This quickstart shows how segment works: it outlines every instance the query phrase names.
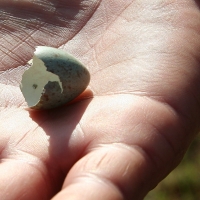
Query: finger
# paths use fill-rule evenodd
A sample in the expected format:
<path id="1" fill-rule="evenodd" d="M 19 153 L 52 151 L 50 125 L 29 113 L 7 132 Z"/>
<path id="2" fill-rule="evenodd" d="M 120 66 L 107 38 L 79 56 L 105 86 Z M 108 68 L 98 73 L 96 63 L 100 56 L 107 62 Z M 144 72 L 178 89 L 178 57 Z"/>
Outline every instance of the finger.
<path id="1" fill-rule="evenodd" d="M 27 199 L 31 200 L 40 199 L 49 199 L 60 189 L 55 189 L 56 184 L 60 186 L 56 180 L 53 174 L 50 174 L 51 178 L 49 177 L 49 173 L 41 162 L 40 165 L 38 160 L 37 164 L 36 166 L 36 160 L 34 164 L 33 160 L 28 163 L 22 159 L 20 160 L 8 159 L 6 160 L 1 160 L 0 171 L 0 175 L 1 179 L 0 184 L 0 199 L 5 200 Z M 57 182 L 53 184 L 52 183 L 53 181 Z"/>
<path id="2" fill-rule="evenodd" d="M 69 199 L 78 200 L 80 199 L 85 200 L 104 199 L 108 200 L 135 199 L 142 199 L 145 195 L 150 189 L 148 185 L 153 185 L 157 181 L 152 178 L 155 171 L 152 163 L 148 157 L 142 149 L 136 146 L 131 147 L 118 143 L 110 145 L 104 145 L 96 149 L 84 157 L 78 162 L 74 166 L 69 173 L 64 183 L 63 188 L 52 200 L 60 200 Z M 145 182 L 149 182 L 146 185 Z"/>

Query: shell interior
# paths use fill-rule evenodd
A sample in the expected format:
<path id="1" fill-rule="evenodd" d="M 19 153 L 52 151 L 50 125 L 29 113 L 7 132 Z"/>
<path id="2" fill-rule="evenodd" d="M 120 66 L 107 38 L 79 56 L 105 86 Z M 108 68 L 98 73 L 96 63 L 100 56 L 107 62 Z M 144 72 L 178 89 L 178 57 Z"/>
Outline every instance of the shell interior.
<path id="1" fill-rule="evenodd" d="M 20 88 L 22 92 L 29 107 L 32 107 L 37 104 L 40 100 L 42 93 L 44 93 L 44 89 L 46 85 L 50 82 L 58 82 L 59 85 L 61 89 L 61 93 L 63 91 L 62 84 L 62 83 L 57 75 L 48 71 L 43 61 L 39 59 L 35 54 L 32 59 L 28 62 L 31 66 L 28 70 L 24 72 L 21 83 Z"/>

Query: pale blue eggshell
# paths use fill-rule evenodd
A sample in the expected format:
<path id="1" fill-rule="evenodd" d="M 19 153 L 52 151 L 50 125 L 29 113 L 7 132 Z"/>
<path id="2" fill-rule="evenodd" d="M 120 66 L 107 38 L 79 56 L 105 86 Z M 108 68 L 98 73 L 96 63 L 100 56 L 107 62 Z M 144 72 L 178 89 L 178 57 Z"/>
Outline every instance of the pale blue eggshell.
<path id="1" fill-rule="evenodd" d="M 63 91 L 62 92 L 58 82 L 49 82 L 44 88 L 44 92 L 41 97 L 40 101 L 34 106 L 30 107 L 33 109 L 51 109 L 56 107 L 61 106 L 71 101 L 77 97 L 85 90 L 88 85 L 90 80 L 90 76 L 89 72 L 85 67 L 85 66 L 72 56 L 68 54 L 64 51 L 59 49 L 43 46 L 41 46 L 36 49 L 35 56 L 43 61 L 48 71 L 53 73 L 57 75 L 62 83 L 62 87 Z"/>

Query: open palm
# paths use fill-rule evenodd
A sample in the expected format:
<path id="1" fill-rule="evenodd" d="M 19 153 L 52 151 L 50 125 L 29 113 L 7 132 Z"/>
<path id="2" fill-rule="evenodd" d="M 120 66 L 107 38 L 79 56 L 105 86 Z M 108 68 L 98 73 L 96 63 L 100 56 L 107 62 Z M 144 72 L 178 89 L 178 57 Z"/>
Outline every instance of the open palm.
<path id="1" fill-rule="evenodd" d="M 168 1 L 108 0 L 71 0 L 67 1 L 61 0 L 22 1 L 0 0 L 0 11 L 1 15 L 0 28 L 0 158 L 0 199 L 5 200 L 37 200 L 60 199 L 104 199 L 108 200 L 135 199 L 140 200 L 177 165 L 198 130 L 200 90 L 199 80 L 200 76 L 199 64 L 200 54 L 200 13 L 197 1 L 191 0 Z M 34 49 L 38 45 L 59 47 L 79 58 L 91 72 L 91 81 L 88 88 L 79 100 L 69 105 L 57 109 L 46 111 L 26 111 L 26 104 L 19 88 L 19 83 L 27 61 L 31 59 Z"/>

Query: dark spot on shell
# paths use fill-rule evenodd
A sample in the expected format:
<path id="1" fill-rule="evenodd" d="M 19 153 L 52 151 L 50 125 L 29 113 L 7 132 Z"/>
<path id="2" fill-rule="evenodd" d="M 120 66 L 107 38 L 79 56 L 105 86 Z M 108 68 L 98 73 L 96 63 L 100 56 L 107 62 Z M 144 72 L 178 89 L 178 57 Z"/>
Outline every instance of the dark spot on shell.
<path id="1" fill-rule="evenodd" d="M 78 70 L 76 73 L 79 78 L 81 78 L 81 74 L 82 75 Z"/>
<path id="2" fill-rule="evenodd" d="M 32 86 L 35 90 L 38 86 L 37 84 L 33 84 Z"/>
<path id="3" fill-rule="evenodd" d="M 49 96 L 46 94 L 43 95 L 43 96 L 46 101 L 49 101 Z"/>
<path id="4" fill-rule="evenodd" d="M 54 70 L 48 70 L 49 72 L 54 73 Z"/>

